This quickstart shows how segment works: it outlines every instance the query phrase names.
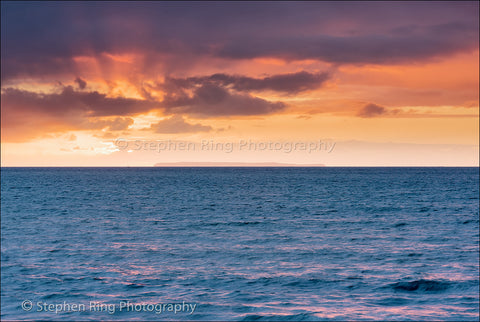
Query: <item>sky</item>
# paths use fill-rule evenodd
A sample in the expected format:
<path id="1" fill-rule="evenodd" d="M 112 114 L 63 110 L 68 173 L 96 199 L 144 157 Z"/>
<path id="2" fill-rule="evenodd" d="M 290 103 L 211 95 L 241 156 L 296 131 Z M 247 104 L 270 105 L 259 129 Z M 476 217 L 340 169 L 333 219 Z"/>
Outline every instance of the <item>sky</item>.
<path id="1" fill-rule="evenodd" d="M 182 162 L 266 162 L 336 166 L 479 166 L 479 3 L 454 1 L 428 2 L 48 2 L 19 2 L 1 1 L 1 166 L 152 166 L 159 163 Z"/>

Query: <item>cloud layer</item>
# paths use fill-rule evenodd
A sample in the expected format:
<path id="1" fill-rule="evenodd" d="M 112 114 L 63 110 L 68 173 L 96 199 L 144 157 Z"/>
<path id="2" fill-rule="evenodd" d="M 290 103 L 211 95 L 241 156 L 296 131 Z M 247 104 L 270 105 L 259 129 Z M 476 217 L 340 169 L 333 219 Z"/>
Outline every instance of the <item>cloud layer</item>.
<path id="1" fill-rule="evenodd" d="M 71 86 L 64 86 L 60 92 L 46 94 L 12 88 L 7 88 L 2 91 L 2 105 L 6 110 L 18 113 L 46 114 L 53 116 L 67 116 L 71 115 L 96 116 L 118 116 L 131 115 L 149 111 L 160 106 L 158 102 L 149 101 L 122 97 L 109 97 L 105 94 L 94 91 L 89 92 L 77 91 Z"/>
<path id="2" fill-rule="evenodd" d="M 255 115 L 268 114 L 283 110 L 287 105 L 282 102 L 273 102 L 257 97 L 251 93 L 266 91 L 272 91 L 289 95 L 319 88 L 331 76 L 327 73 L 311 73 L 303 71 L 295 73 L 274 75 L 261 78 L 256 78 L 239 75 L 219 74 L 182 78 L 167 77 L 163 83 L 157 84 L 154 88 L 163 91 L 165 95 L 160 105 L 171 111 L 207 116 Z"/>
<path id="3" fill-rule="evenodd" d="M 186 133 L 211 131 L 213 127 L 188 121 L 192 119 L 207 119 L 212 126 L 237 118 L 243 120 L 251 116 L 292 113 L 296 116 L 317 113 L 366 118 L 403 115 L 402 110 L 430 107 L 435 108 L 443 106 L 478 106 L 478 76 L 473 73 L 478 67 L 459 62 L 436 69 L 424 69 L 429 76 L 422 79 L 422 67 L 478 55 L 479 2 L 277 2 L 273 3 L 253 2 L 117 2 L 50 3 L 2 1 L 1 5 L 2 139 L 26 140 L 40 135 L 77 130 L 89 130 L 99 137 L 138 128 L 137 118 L 147 117 L 149 121 L 143 125 L 153 133 Z M 419 70 L 410 75 L 405 66 L 419 66 Z M 455 84 L 447 77 L 455 72 Z"/>
<path id="4" fill-rule="evenodd" d="M 225 87 L 230 87 L 237 91 L 245 92 L 254 91 L 261 91 L 268 90 L 288 94 L 295 94 L 301 92 L 319 88 L 331 77 L 327 72 L 319 73 L 310 73 L 306 71 L 301 72 L 269 76 L 262 78 L 255 78 L 238 75 L 216 74 L 210 76 L 198 77 L 191 77 L 183 79 L 169 79 L 169 81 L 177 84 L 182 87 L 186 88 L 204 84 L 214 84 Z"/>
<path id="5" fill-rule="evenodd" d="M 290 60 L 311 59 L 339 64 L 392 63 L 419 61 L 478 48 L 478 2 L 459 2 L 411 3 L 407 2 L 355 3 L 314 2 L 310 3 L 211 3 L 207 5 L 199 3 L 189 3 L 151 2 L 140 5 L 129 2 L 113 4 L 100 2 L 84 3 L 80 6 L 74 3 L 59 3 L 49 6 L 40 3 L 2 2 L 2 79 L 67 72 L 77 73 L 74 57 L 83 56 L 99 57 L 103 54 L 143 53 L 150 63 L 169 56 L 177 69 L 202 57 L 218 57 L 235 60 L 263 57 L 275 57 Z"/>

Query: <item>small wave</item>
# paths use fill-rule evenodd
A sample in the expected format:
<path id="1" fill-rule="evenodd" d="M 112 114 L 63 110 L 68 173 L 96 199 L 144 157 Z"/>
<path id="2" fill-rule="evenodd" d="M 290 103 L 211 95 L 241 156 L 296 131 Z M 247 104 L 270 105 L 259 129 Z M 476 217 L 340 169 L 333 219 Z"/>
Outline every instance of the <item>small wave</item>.
<path id="1" fill-rule="evenodd" d="M 411 257 L 419 257 L 424 255 L 420 253 L 419 253 L 410 253 L 406 256 Z"/>
<path id="2" fill-rule="evenodd" d="M 45 295 L 41 298 L 45 300 L 50 300 L 59 298 L 63 298 L 66 296 L 62 293 L 52 293 Z"/>
<path id="3" fill-rule="evenodd" d="M 417 280 L 409 282 L 398 282 L 390 285 L 393 289 L 401 291 L 409 291 L 430 292 L 437 292 L 444 291 L 450 287 L 452 283 L 442 281 L 428 280 L 420 279 L 422 280 Z"/>
<path id="4" fill-rule="evenodd" d="M 470 220 L 466 220 L 462 222 L 462 224 L 477 223 L 479 222 L 479 220 L 469 219 Z"/>
<path id="5" fill-rule="evenodd" d="M 134 288 L 132 289 L 138 288 L 142 288 L 146 285 L 134 283 L 129 283 L 131 284 L 127 284 L 126 287 L 129 288 Z"/>
<path id="6" fill-rule="evenodd" d="M 232 225 L 239 226 L 248 225 L 255 225 L 260 224 L 263 222 L 255 221 L 244 221 L 240 222 L 233 222 L 228 225 Z"/>
<path id="7" fill-rule="evenodd" d="M 407 304 L 408 303 L 408 299 L 396 297 L 389 297 L 387 298 L 383 298 L 376 301 L 375 300 L 375 304 L 383 306 L 403 306 Z"/>
<path id="8" fill-rule="evenodd" d="M 262 222 L 258 221 L 240 221 L 238 222 L 214 222 L 202 223 L 202 225 L 209 226 L 218 226 L 222 225 L 231 226 L 236 226 L 253 225 L 262 224 Z"/>
<path id="9" fill-rule="evenodd" d="M 245 316 L 241 321 L 311 321 L 318 320 L 318 318 L 309 313 L 299 313 L 301 314 L 287 315 L 257 315 L 259 314 Z"/>
<path id="10" fill-rule="evenodd" d="M 325 284 L 333 281 L 330 281 L 318 278 L 310 278 L 308 279 L 296 279 L 293 281 L 286 283 L 285 285 L 289 287 L 310 287 L 312 286 Z"/>

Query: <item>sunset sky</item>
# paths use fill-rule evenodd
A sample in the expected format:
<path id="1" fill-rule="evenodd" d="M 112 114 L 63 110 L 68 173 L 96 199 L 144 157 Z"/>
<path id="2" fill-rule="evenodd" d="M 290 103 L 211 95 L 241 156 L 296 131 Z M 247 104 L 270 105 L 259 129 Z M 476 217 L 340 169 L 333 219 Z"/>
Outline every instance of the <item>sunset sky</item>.
<path id="1" fill-rule="evenodd" d="M 474 166 L 479 165 L 479 25 L 478 2 L 119 2 L 15 2 L 1 1 L 1 166 L 147 166 L 168 162 L 272 162 L 337 166 Z M 182 150 L 180 142 L 189 148 Z"/>

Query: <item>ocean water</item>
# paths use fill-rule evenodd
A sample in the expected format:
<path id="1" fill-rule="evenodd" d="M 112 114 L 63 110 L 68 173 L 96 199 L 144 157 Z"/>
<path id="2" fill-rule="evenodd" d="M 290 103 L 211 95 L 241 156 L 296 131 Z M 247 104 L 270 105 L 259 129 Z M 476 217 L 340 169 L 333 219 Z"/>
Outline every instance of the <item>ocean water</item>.
<path id="1" fill-rule="evenodd" d="M 108 320 L 478 320 L 479 314 L 479 168 L 1 168 L 1 319 Z"/>

